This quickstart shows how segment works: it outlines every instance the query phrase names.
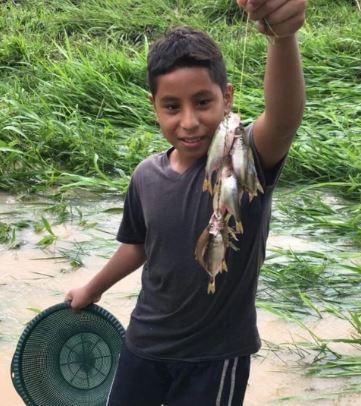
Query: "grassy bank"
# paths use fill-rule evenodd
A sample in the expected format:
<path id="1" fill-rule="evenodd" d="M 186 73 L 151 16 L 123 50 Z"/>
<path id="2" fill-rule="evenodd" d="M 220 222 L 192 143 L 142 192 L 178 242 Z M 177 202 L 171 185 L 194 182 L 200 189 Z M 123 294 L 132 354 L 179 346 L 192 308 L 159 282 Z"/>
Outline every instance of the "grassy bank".
<path id="1" fill-rule="evenodd" d="M 262 87 L 266 40 L 252 28 L 248 37 L 243 85 L 239 89 L 245 19 L 232 0 L 205 1 L 165 0 L 152 2 L 103 0 L 61 1 L 6 2 L 1 4 L 0 26 L 2 33 L 0 41 L 0 89 L 2 96 L 0 103 L 0 188 L 13 191 L 49 191 L 49 187 L 73 188 L 75 186 L 110 191 L 124 191 L 134 166 L 144 157 L 166 145 L 158 133 L 151 108 L 147 100 L 147 86 L 145 80 L 145 67 L 148 44 L 169 26 L 179 24 L 193 25 L 208 31 L 219 43 L 226 57 L 230 78 L 236 87 L 235 109 L 240 111 L 245 120 L 252 120 L 263 110 Z M 282 179 L 284 183 L 336 182 L 338 191 L 352 198 L 360 198 L 361 170 L 361 113 L 360 61 L 357 55 L 360 48 L 360 13 L 353 1 L 309 1 L 308 21 L 299 36 L 307 85 L 308 99 L 306 115 L 293 147 Z"/>

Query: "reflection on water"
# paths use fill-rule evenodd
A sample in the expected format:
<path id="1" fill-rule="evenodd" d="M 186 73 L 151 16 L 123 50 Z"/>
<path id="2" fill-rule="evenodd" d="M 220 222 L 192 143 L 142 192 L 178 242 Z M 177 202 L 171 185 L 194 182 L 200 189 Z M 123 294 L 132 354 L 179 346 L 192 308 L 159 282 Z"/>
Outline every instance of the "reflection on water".
<path id="1" fill-rule="evenodd" d="M 1 404 L 5 406 L 19 406 L 23 404 L 12 386 L 9 372 L 11 359 L 18 339 L 26 323 L 35 316 L 36 312 L 62 301 L 66 291 L 73 287 L 79 286 L 89 279 L 100 269 L 116 246 L 114 239 L 121 215 L 113 208 L 120 207 L 119 202 L 103 202 L 87 200 L 86 205 L 78 205 L 83 213 L 68 217 L 64 224 L 56 224 L 57 214 L 44 213 L 42 204 L 18 203 L 15 198 L 4 194 L 0 194 L 0 222 L 14 223 L 20 219 L 27 219 L 31 225 L 27 228 L 16 230 L 16 238 L 19 243 L 19 248 L 10 250 L 4 245 L 0 245 L 0 354 L 0 382 Z M 298 366 L 299 356 L 296 352 L 284 349 L 276 353 L 272 350 L 279 344 L 311 339 L 304 330 L 294 324 L 281 320 L 268 313 L 259 311 L 259 329 L 264 342 L 263 350 L 254 357 L 245 406 L 255 406 L 271 404 L 300 405 L 306 404 L 325 405 L 354 405 L 361 401 L 359 396 L 353 395 L 339 397 L 335 396 L 331 399 L 316 399 L 319 394 L 337 392 L 346 384 L 346 380 L 306 378 Z M 140 269 L 116 285 L 105 294 L 100 304 L 116 316 L 126 328 L 135 302 L 135 294 L 140 290 Z M 329 316 L 316 322 L 309 323 L 309 327 L 317 334 L 325 338 L 344 337 L 348 335 L 349 324 L 342 320 Z M 41 220 L 41 216 L 46 216 L 56 237 L 56 242 L 43 251 L 37 245 L 38 241 L 49 231 L 44 230 L 38 234 L 34 230 L 34 224 Z M 302 250 L 310 249 L 310 242 L 305 239 L 275 236 L 271 236 L 269 245 Z M 279 398 L 300 396 L 299 399 L 280 401 Z M 75 257 L 79 260 L 76 267 L 72 263 Z M 342 344 L 338 344 L 337 350 L 344 351 Z M 302 396 L 309 400 L 302 400 Z"/>

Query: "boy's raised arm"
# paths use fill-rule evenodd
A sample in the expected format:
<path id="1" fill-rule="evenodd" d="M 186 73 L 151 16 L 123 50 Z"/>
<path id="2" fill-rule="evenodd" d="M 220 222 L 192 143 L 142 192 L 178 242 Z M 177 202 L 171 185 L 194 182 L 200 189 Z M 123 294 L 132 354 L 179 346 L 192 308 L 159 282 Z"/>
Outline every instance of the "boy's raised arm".
<path id="1" fill-rule="evenodd" d="M 284 157 L 301 122 L 303 114 L 305 101 L 305 89 L 300 57 L 296 35 L 297 30 L 303 25 L 305 17 L 306 0 L 237 0 L 238 4 L 246 9 L 251 19 L 257 21 L 259 31 L 268 35 L 272 35 L 273 40 L 269 41 L 264 85 L 265 103 L 265 110 L 257 119 L 254 126 L 254 142 L 263 164 L 266 169 L 271 169 Z"/>

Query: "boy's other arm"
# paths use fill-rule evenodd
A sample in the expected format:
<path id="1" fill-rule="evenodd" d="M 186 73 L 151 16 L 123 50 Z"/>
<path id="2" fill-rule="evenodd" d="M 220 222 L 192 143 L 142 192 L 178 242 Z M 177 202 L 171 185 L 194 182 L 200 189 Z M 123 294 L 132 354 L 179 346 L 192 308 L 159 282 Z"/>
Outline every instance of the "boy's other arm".
<path id="1" fill-rule="evenodd" d="M 291 144 L 293 138 L 302 120 L 305 102 L 305 88 L 300 56 L 295 32 L 303 25 L 305 17 L 306 0 L 249 0 L 245 5 L 251 19 L 256 20 L 260 31 L 271 35 L 266 23 L 262 23 L 266 19 L 271 26 L 273 32 L 278 36 L 272 38 L 268 45 L 266 70 L 264 82 L 265 110 L 257 119 L 255 123 L 253 133 L 255 145 L 262 161 L 263 166 L 267 169 L 272 169 L 286 154 Z M 242 0 L 237 1 L 241 6 Z"/>
<path id="2" fill-rule="evenodd" d="M 71 301 L 71 307 L 76 310 L 78 310 L 86 306 L 99 300 L 103 293 L 117 282 L 137 269 L 144 264 L 146 257 L 144 249 L 144 244 L 121 244 L 113 255 L 100 272 L 95 275 L 87 284 L 79 288 L 70 290 L 66 295 L 65 299 Z"/>

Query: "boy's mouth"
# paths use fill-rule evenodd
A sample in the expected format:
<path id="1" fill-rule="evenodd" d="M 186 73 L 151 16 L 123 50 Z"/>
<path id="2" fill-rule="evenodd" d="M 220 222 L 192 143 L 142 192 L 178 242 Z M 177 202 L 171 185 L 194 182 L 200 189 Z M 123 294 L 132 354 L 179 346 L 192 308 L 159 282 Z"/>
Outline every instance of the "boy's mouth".
<path id="1" fill-rule="evenodd" d="M 183 145 L 184 149 L 185 147 L 188 151 L 189 149 L 193 150 L 197 150 L 201 148 L 205 145 L 205 140 L 208 138 L 205 136 L 201 136 L 199 137 L 190 137 L 178 138 L 179 142 Z"/>
<path id="2" fill-rule="evenodd" d="M 205 136 L 201 136 L 199 137 L 187 137 L 177 138 L 181 141 L 187 144 L 196 144 L 202 141 L 206 138 Z"/>
<path id="3" fill-rule="evenodd" d="M 195 138 L 188 138 L 180 139 L 184 142 L 188 144 L 192 144 L 200 142 L 202 139 L 201 137 L 197 137 Z"/>

